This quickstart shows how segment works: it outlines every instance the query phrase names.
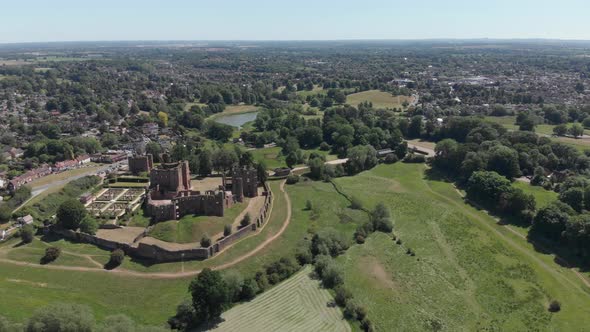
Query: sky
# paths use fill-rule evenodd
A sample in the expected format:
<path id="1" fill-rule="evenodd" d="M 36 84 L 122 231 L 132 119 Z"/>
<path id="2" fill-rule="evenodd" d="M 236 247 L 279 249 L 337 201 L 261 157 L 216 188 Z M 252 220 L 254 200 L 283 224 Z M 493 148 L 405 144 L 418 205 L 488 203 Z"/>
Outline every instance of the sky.
<path id="1" fill-rule="evenodd" d="M 404 39 L 523 38 L 578 39 L 590 40 L 590 0 L 383 0 L 298 0 L 294 1 L 268 0 L 96 0 L 0 0 L 0 43 L 64 41 L 159 40 L 334 40 L 357 39 Z"/>

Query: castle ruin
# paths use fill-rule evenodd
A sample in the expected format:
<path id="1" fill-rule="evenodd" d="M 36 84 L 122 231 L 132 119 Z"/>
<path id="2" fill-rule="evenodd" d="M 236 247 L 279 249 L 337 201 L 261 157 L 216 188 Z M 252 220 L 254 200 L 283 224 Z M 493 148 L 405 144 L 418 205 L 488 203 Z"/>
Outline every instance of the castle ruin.
<path id="1" fill-rule="evenodd" d="M 254 197 L 258 195 L 258 179 L 256 170 L 248 168 L 233 167 L 231 177 L 227 178 L 223 175 L 222 184 L 218 189 L 203 192 L 191 190 L 190 173 L 188 160 L 175 163 L 166 163 L 157 168 L 152 169 L 150 173 L 150 187 L 146 195 L 146 209 L 153 222 L 169 220 L 177 220 L 188 214 L 215 216 L 224 216 L 224 208 L 229 208 L 236 202 L 243 202 L 243 197 Z"/>

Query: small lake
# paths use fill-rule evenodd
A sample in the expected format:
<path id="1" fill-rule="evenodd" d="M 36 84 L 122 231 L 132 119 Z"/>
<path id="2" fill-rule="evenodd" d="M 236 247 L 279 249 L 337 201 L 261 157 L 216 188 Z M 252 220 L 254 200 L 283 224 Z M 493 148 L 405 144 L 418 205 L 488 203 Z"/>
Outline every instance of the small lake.
<path id="1" fill-rule="evenodd" d="M 214 121 L 220 123 L 240 128 L 242 126 L 246 123 L 255 120 L 259 112 L 255 110 L 255 112 L 244 113 L 238 114 L 230 114 L 217 117 Z"/>

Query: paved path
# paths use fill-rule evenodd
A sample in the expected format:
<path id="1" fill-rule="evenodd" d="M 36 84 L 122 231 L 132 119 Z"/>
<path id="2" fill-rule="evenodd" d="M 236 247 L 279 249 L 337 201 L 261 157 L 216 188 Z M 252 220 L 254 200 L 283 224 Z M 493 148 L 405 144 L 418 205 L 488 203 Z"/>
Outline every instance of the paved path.
<path id="1" fill-rule="evenodd" d="M 173 279 L 190 277 L 199 274 L 202 270 L 183 271 L 179 272 L 159 273 L 140 272 L 123 269 L 106 270 L 101 268 L 65 266 L 61 265 L 54 265 L 50 264 L 44 265 L 12 260 L 1 257 L 0 262 L 21 266 L 58 270 L 106 273 L 124 276 L 128 276 L 155 279 Z M 280 185 L 280 189 L 286 201 L 287 215 L 280 230 L 270 238 L 268 238 L 251 251 L 229 262 L 219 265 L 210 267 L 215 270 L 222 270 L 233 266 L 253 256 L 265 248 L 280 237 L 287 228 L 291 220 L 291 203 L 290 198 L 284 188 L 286 181 L 282 181 Z M 269 214 L 270 219 L 274 203 Z M 231 247 L 229 246 L 221 252 Z"/>

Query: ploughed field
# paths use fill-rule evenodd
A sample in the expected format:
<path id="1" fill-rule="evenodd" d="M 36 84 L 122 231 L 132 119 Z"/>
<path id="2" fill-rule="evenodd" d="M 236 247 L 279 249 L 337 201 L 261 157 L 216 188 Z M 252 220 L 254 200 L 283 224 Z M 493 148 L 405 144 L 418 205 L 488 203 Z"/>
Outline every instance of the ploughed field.
<path id="1" fill-rule="evenodd" d="M 329 291 L 321 287 L 319 281 L 310 278 L 311 266 L 307 266 L 287 280 L 268 291 L 260 295 L 253 300 L 236 306 L 222 314 L 222 321 L 214 331 L 235 331 L 245 332 L 268 331 L 327 331 L 334 332 L 351 330 L 350 326 L 343 318 L 341 310 L 337 306 L 331 305 L 333 298 Z"/>

